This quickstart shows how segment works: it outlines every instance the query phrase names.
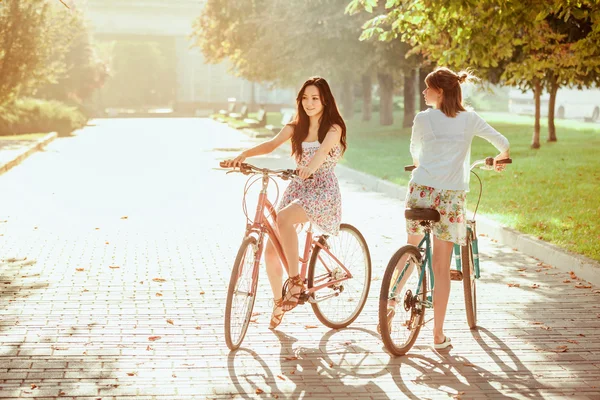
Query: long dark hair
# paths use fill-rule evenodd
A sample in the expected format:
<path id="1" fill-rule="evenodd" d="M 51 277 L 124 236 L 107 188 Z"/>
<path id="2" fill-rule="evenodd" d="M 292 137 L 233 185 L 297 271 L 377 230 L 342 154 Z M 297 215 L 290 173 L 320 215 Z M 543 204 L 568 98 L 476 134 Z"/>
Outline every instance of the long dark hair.
<path id="1" fill-rule="evenodd" d="M 309 129 L 310 120 L 302 105 L 302 100 L 306 87 L 313 85 L 319 90 L 320 98 L 324 108 L 319 122 L 318 139 L 319 143 L 322 143 L 327 133 L 334 124 L 338 125 L 342 128 L 340 143 L 343 152 L 347 149 L 346 138 L 346 126 L 341 116 L 334 98 L 328 83 L 324 78 L 316 76 L 308 79 L 302 86 L 298 93 L 296 101 L 297 103 L 297 111 L 294 119 L 290 124 L 293 126 L 294 130 L 291 140 L 292 146 L 292 156 L 295 156 L 298 161 L 302 156 L 302 142 L 307 138 Z"/>

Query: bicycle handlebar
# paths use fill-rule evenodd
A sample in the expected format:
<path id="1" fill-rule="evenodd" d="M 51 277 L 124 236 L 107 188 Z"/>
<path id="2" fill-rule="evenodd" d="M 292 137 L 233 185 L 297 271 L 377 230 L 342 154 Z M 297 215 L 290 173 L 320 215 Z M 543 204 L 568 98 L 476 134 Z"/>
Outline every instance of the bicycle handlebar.
<path id="1" fill-rule="evenodd" d="M 473 163 L 470 169 L 472 169 L 478 165 L 484 165 L 488 167 L 492 167 L 494 164 L 494 158 L 492 157 L 487 157 L 487 158 L 483 160 L 479 160 Z M 512 163 L 512 159 L 510 158 L 505 158 L 507 159 L 498 160 L 497 159 L 496 164 L 508 164 Z M 415 165 L 405 165 L 404 170 L 408 172 L 412 171 L 417 168 L 416 167 Z"/>
<path id="2" fill-rule="evenodd" d="M 289 169 L 284 169 L 274 170 L 266 168 L 260 168 L 248 163 L 240 163 L 240 165 L 236 167 L 234 166 L 228 166 L 225 161 L 222 161 L 218 164 L 223 168 L 230 168 L 233 170 L 229 172 L 238 172 L 242 173 L 246 175 L 259 173 L 260 174 L 273 175 L 278 177 L 284 180 L 287 180 L 292 177 L 298 177 L 297 170 Z M 313 175 L 311 175 L 306 179 L 314 179 Z M 237 167 L 240 170 L 236 170 Z"/>

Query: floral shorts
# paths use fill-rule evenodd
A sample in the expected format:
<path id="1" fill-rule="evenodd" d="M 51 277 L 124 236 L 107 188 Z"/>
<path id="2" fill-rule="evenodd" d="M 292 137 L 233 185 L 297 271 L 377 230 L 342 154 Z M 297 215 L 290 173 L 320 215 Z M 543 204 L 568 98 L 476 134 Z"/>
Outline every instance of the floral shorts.
<path id="1" fill-rule="evenodd" d="M 440 221 L 433 224 L 432 234 L 436 237 L 442 240 L 452 242 L 461 245 L 466 245 L 466 215 L 465 210 L 466 192 L 462 190 L 438 190 L 432 187 L 420 185 L 412 182 L 409 185 L 409 190 L 406 197 L 406 208 L 429 208 L 436 209 L 440 214 Z M 407 233 L 410 235 L 424 235 L 424 227 L 420 225 L 420 221 L 412 220 L 406 220 Z"/>

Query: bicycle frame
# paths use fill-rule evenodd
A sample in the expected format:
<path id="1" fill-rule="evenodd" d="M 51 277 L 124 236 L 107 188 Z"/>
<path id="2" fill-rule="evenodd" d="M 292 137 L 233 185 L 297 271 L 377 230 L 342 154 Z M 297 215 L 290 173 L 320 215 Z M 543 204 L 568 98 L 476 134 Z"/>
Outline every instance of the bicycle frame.
<path id="1" fill-rule="evenodd" d="M 423 280 L 425 279 L 425 270 L 428 269 L 430 278 L 429 287 L 430 293 L 432 293 L 434 286 L 434 276 L 432 268 L 432 258 L 431 235 L 429 230 L 426 230 L 423 238 L 417 247 L 424 254 L 424 258 L 421 264 L 421 269 L 417 286 L 415 297 L 419 296 Z M 408 259 L 406 264 L 402 271 L 397 278 L 392 288 L 391 293 L 396 293 L 397 289 L 397 285 L 401 282 L 404 275 L 408 267 Z M 433 305 L 432 300 L 432 296 L 431 294 L 427 296 L 427 301 L 423 302 L 423 305 L 427 308 L 432 308 Z M 422 246 L 425 244 L 424 249 Z"/>
<path id="2" fill-rule="evenodd" d="M 256 254 L 257 259 L 254 261 L 259 264 L 265 244 L 263 239 L 265 234 L 269 237 L 278 255 L 289 275 L 289 265 L 283 249 L 279 235 L 277 230 L 274 226 L 277 220 L 277 213 L 273 205 L 269 200 L 267 196 L 267 190 L 268 184 L 271 178 L 267 174 L 263 174 L 262 181 L 262 188 L 260 192 L 257 206 L 253 222 L 247 226 L 245 236 L 255 234 L 257 239 L 259 248 Z M 327 246 L 323 245 L 321 238 L 327 238 L 327 235 L 313 237 L 312 227 L 308 228 L 303 254 L 299 259 L 301 263 L 300 275 L 305 282 L 309 263 L 313 249 L 317 246 L 327 253 L 334 261 L 345 272 L 346 277 L 334 280 L 329 280 L 325 283 L 312 287 L 306 291 L 309 295 L 321 289 L 344 281 L 352 278 L 352 274 L 330 251 Z M 323 259 L 319 256 L 319 258 L 327 271 L 331 273 L 335 266 L 331 268 L 327 265 Z M 253 272 L 253 280 L 258 279 L 258 267 Z M 270 215 L 273 220 L 273 224 L 267 219 Z"/>

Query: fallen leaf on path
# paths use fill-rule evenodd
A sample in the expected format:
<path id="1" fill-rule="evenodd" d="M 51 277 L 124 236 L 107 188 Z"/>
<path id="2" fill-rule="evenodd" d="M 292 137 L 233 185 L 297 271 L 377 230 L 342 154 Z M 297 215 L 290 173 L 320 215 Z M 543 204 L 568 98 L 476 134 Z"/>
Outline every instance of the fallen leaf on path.
<path id="1" fill-rule="evenodd" d="M 104 243 L 107 245 L 110 243 L 108 241 Z"/>
<path id="2" fill-rule="evenodd" d="M 38 386 L 34 384 L 31 384 L 31 389 L 36 389 Z"/>
<path id="3" fill-rule="evenodd" d="M 109 268 L 113 269 L 117 269 L 121 267 L 119 266 L 109 266 Z"/>
<path id="4" fill-rule="evenodd" d="M 473 364 L 468 362 L 466 362 L 462 365 L 470 367 L 475 367 L 477 366 Z"/>
<path id="5" fill-rule="evenodd" d="M 583 337 L 587 336 L 586 335 L 581 333 L 579 334 L 578 335 L 578 336 Z"/>
<path id="6" fill-rule="evenodd" d="M 318 328 L 318 326 L 314 325 L 305 325 L 305 329 L 309 329 Z"/>
<path id="7" fill-rule="evenodd" d="M 571 271 L 569 272 L 571 279 L 575 280 L 579 279 L 578 278 L 574 272 L 575 271 Z"/>
<path id="8" fill-rule="evenodd" d="M 152 280 L 156 282 L 166 282 L 166 279 L 162 278 L 153 278 Z"/>
<path id="9" fill-rule="evenodd" d="M 592 288 L 592 285 L 588 285 L 583 283 L 579 283 L 575 285 L 575 288 L 583 289 L 587 289 Z"/>
<path id="10" fill-rule="evenodd" d="M 259 388 L 257 388 L 255 392 L 257 394 L 261 394 L 265 392 L 261 389 Z"/>
<path id="11" fill-rule="evenodd" d="M 169 324 L 174 325 L 174 324 L 173 320 L 169 319 L 168 318 L 166 322 Z"/>
<path id="12" fill-rule="evenodd" d="M 508 287 L 520 287 L 520 284 L 516 283 L 508 283 Z"/>
<path id="13" fill-rule="evenodd" d="M 154 350 L 149 344 L 146 349 L 147 351 Z"/>
<path id="14" fill-rule="evenodd" d="M 298 360 L 297 359 L 299 358 L 296 356 L 290 356 L 283 358 L 288 361 Z"/>
<path id="15" fill-rule="evenodd" d="M 528 270 L 527 269 L 527 268 L 521 268 L 516 271 L 521 272 Z"/>
<path id="16" fill-rule="evenodd" d="M 119 219 L 125 220 L 123 219 L 128 219 L 128 216 L 124 216 Z"/>
<path id="17" fill-rule="evenodd" d="M 285 381 L 285 377 L 281 376 L 282 375 L 277 375 L 278 378 Z"/>
<path id="18" fill-rule="evenodd" d="M 200 295 L 204 295 L 206 293 L 204 291 L 200 291 L 199 293 Z"/>
<path id="19" fill-rule="evenodd" d="M 567 279 L 562 282 L 564 283 L 571 283 L 571 280 Z"/>
<path id="20" fill-rule="evenodd" d="M 137 376 L 137 372 L 128 372 L 127 375 L 130 376 Z"/>
<path id="21" fill-rule="evenodd" d="M 161 336 L 151 336 L 147 339 L 150 341 L 154 341 L 162 339 L 161 338 Z"/>
<path id="22" fill-rule="evenodd" d="M 562 346 L 558 346 L 550 351 L 558 353 L 567 352 L 568 348 L 568 346 L 564 345 L 560 345 Z"/>
<path id="23" fill-rule="evenodd" d="M 535 321 L 533 322 L 532 323 L 532 324 L 537 325 L 541 325 L 544 323 L 542 322 Z"/>
<path id="24" fill-rule="evenodd" d="M 200 326 L 196 326 L 195 329 L 197 330 L 201 330 L 201 327 Z"/>
<path id="25" fill-rule="evenodd" d="M 161 297 L 164 295 L 162 293 L 158 292 L 156 293 L 156 297 Z"/>
<path id="26" fill-rule="evenodd" d="M 84 268 L 76 268 L 76 271 L 80 272 L 84 271 Z"/>

